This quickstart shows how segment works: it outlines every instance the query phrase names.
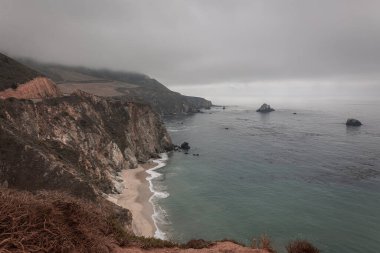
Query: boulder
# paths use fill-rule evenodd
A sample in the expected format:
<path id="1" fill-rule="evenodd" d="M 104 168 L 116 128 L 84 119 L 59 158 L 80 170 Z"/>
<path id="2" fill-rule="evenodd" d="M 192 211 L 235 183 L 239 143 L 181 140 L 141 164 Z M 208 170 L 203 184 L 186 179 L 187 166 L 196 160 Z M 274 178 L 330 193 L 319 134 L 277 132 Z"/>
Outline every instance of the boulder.
<path id="1" fill-rule="evenodd" d="M 354 119 L 350 118 L 352 119 L 347 119 L 346 126 L 361 126 L 362 124 L 359 120 L 355 119 Z"/>
<path id="2" fill-rule="evenodd" d="M 270 107 L 271 106 L 265 103 L 260 107 L 260 108 L 255 111 L 262 113 L 266 113 L 270 112 L 275 111 L 274 109 Z"/>
<path id="3" fill-rule="evenodd" d="M 180 147 L 181 147 L 181 149 L 185 150 L 189 150 L 190 148 L 189 143 L 185 142 L 183 142 Z"/>

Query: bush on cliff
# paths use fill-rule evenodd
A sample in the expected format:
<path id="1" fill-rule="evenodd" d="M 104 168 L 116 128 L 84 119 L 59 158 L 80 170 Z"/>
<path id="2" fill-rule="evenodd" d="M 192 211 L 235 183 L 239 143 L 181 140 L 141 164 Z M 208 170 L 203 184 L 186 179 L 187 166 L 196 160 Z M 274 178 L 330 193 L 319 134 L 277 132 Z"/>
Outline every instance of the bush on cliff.
<path id="1" fill-rule="evenodd" d="M 117 243 L 115 236 L 116 232 L 109 220 L 110 218 L 102 208 L 92 203 L 74 198 L 64 193 L 52 192 L 42 192 L 35 194 L 31 193 L 5 189 L 0 189 L 0 251 L 25 252 L 109 252 L 112 245 Z"/>
<path id="2" fill-rule="evenodd" d="M 320 253 L 320 251 L 309 242 L 305 240 L 294 240 L 296 241 L 291 241 L 286 247 L 288 253 Z"/>

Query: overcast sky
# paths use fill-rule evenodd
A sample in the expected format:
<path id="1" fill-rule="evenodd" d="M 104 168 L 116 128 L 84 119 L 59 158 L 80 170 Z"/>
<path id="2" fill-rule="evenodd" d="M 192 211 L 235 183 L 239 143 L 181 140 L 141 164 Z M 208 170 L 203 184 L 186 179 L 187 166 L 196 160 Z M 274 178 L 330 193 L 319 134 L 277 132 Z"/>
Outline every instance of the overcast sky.
<path id="1" fill-rule="evenodd" d="M 42 61 L 109 69 L 136 71 L 150 75 L 171 88 L 188 94 L 205 96 L 217 100 L 231 96 L 247 98 L 253 96 L 261 98 L 272 97 L 380 97 L 380 1 L 360 0 L 313 0 L 261 0 L 149 0 L 60 0 L 0 0 L 0 51 L 14 56 L 29 57 Z"/>

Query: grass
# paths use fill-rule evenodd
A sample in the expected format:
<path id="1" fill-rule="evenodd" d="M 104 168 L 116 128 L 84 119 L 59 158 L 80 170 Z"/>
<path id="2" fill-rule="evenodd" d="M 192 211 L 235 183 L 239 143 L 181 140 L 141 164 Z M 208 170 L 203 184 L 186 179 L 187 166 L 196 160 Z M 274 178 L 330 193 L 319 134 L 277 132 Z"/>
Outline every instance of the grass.
<path id="1" fill-rule="evenodd" d="M 261 249 L 265 250 L 270 253 L 276 253 L 276 252 L 273 247 L 272 247 L 270 238 L 266 235 L 264 234 L 258 239 L 254 238 L 252 241 L 252 245 L 251 247 L 255 249 Z"/>
<path id="2" fill-rule="evenodd" d="M 136 247 L 144 249 L 170 248 L 195 249 L 209 248 L 217 243 L 200 239 L 181 244 L 169 241 L 139 236 L 134 235 L 125 225 L 131 222 L 130 213 L 124 209 L 116 211 L 113 206 L 101 202 L 96 203 L 73 197 L 65 193 L 48 191 L 43 191 L 35 193 L 0 188 L 0 252 L 92 252 L 97 253 L 110 252 L 115 245 L 122 247 Z M 297 240 L 289 243 L 286 247 L 288 253 L 321 253 L 312 244 L 304 240 Z M 268 236 L 264 235 L 257 240 L 253 240 L 252 248 L 263 249 L 270 253 L 275 253 Z M 246 246 L 233 240 L 224 239 L 219 242 L 228 241 L 242 246 Z"/>

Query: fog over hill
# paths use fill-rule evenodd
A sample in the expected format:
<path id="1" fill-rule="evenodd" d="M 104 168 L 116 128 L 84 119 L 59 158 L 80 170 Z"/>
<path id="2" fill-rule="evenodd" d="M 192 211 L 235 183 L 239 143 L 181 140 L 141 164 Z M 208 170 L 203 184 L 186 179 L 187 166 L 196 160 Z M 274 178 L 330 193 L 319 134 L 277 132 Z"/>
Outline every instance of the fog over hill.
<path id="1" fill-rule="evenodd" d="M 20 59 L 24 64 L 42 73 L 56 82 L 63 93 L 69 94 L 78 89 L 100 96 L 112 97 L 112 99 L 124 102 L 137 102 L 151 105 L 158 113 L 162 115 L 200 112 L 201 109 L 209 109 L 213 103 L 203 98 L 187 96 L 173 91 L 169 89 L 158 81 L 144 74 L 122 71 L 113 71 L 105 69 L 94 69 L 83 67 L 77 67 L 54 64 L 41 63 L 30 59 Z"/>
<path id="2" fill-rule="evenodd" d="M 262 99 L 273 97 L 320 98 L 370 97 L 375 98 L 379 96 L 380 64 L 380 3 L 376 1 L 331 0 L 314 2 L 297 0 L 274 1 L 226 0 L 195 1 L 174 0 L 152 1 L 147 0 L 133 1 L 113 1 L 111 5 L 102 0 L 66 1 L 42 1 L 1 0 L 0 13 L 0 50 L 12 56 L 31 57 L 40 61 L 125 71 L 136 71 L 149 74 L 172 89 L 182 93 L 192 87 L 192 95 L 203 96 L 217 102 L 229 101 L 229 97 L 256 97 Z"/>

